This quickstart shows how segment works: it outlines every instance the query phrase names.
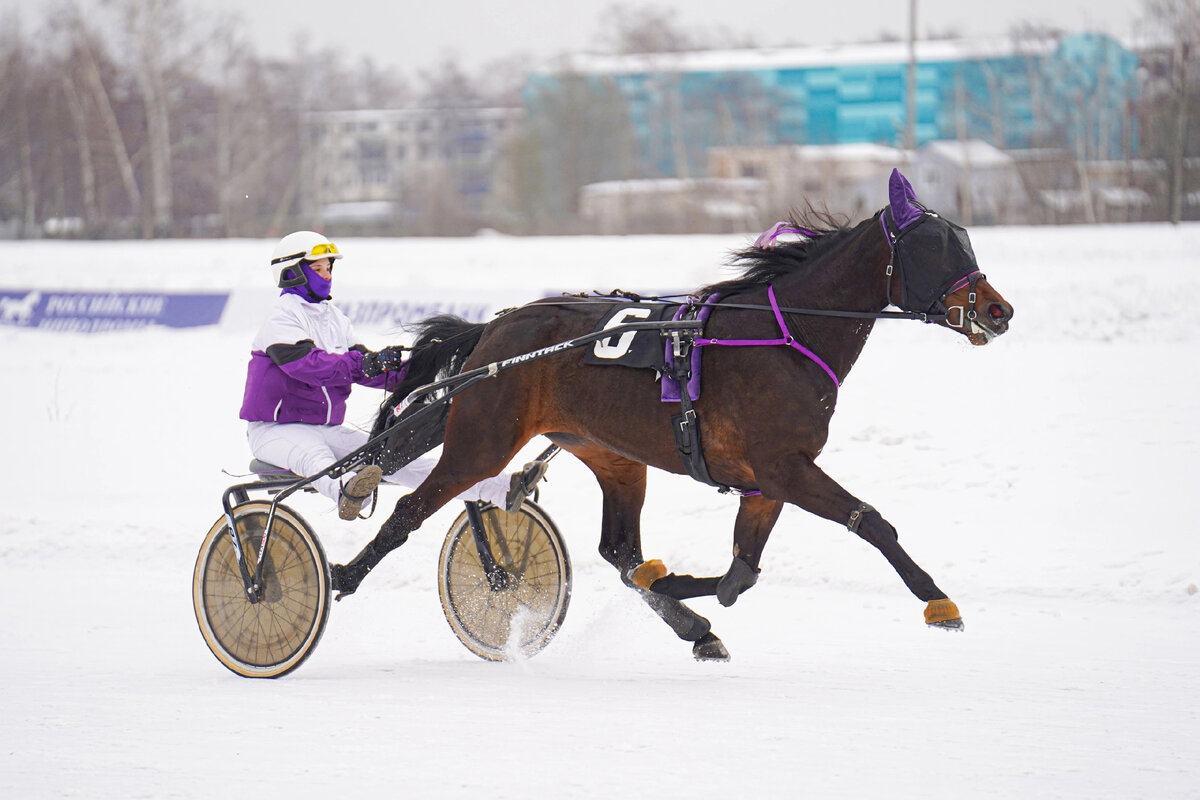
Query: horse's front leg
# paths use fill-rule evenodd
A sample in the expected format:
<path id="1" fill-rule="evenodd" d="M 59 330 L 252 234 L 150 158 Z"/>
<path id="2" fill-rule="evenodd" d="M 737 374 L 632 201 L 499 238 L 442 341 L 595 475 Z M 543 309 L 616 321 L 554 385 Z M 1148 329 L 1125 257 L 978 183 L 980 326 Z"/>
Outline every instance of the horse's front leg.
<path id="1" fill-rule="evenodd" d="M 798 455 L 777 461 L 769 475 L 763 471 L 756 471 L 763 494 L 784 499 L 814 514 L 839 523 L 878 549 L 893 567 L 912 593 L 926 603 L 925 620 L 929 625 L 960 630 L 963 624 L 956 606 L 921 567 L 916 564 L 899 543 L 897 531 L 872 507 L 852 495 L 827 475 L 807 457 Z"/>

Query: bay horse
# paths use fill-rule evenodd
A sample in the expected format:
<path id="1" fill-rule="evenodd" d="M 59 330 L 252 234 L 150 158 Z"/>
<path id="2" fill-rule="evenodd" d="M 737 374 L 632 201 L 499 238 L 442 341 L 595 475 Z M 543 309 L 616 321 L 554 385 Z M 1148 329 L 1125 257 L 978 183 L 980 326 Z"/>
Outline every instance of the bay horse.
<path id="1" fill-rule="evenodd" d="M 681 602 L 688 597 L 715 594 L 726 607 L 757 581 L 762 550 L 786 502 L 844 526 L 879 550 L 925 607 L 927 624 L 961 629 L 959 609 L 899 544 L 896 530 L 878 511 L 842 487 L 817 466 L 841 385 L 863 348 L 876 319 L 891 315 L 932 321 L 965 336 L 974 345 L 985 345 L 1007 330 L 1014 310 L 979 271 L 966 231 L 919 204 L 908 180 L 894 170 L 889 183 L 889 205 L 855 226 L 839 225 L 827 214 L 795 214 L 787 227 L 803 236 L 799 241 L 761 239 L 735 256 L 741 275 L 697 291 L 710 315 L 695 345 L 703 347 L 703 391 L 692 407 L 706 478 L 741 495 L 733 533 L 732 564 L 724 576 L 703 579 L 669 573 L 660 561 L 644 559 L 639 519 L 645 497 L 647 467 L 691 475 L 672 421 L 679 404 L 662 402 L 659 385 L 647 371 L 586 363 L 580 348 L 571 348 L 500 371 L 454 398 L 445 421 L 443 453 L 436 467 L 418 488 L 401 499 L 374 539 L 351 562 L 332 566 L 332 586 L 342 597 L 354 592 L 373 567 L 449 500 L 481 479 L 500 473 L 532 436 L 543 435 L 584 462 L 597 478 L 604 498 L 599 552 L 682 640 L 692 642 L 696 659 L 728 659 L 728 653 L 706 619 Z M 481 325 L 445 316 L 424 321 L 409 373 L 394 402 L 432 376 L 499 364 L 596 330 L 613 303 L 569 296 L 532 302 Z"/>

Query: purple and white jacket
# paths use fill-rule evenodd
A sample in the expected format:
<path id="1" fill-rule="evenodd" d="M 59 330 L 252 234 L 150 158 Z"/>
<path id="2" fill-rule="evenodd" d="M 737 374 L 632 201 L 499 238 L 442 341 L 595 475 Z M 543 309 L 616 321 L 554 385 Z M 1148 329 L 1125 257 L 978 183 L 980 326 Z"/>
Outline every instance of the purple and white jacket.
<path id="1" fill-rule="evenodd" d="M 286 292 L 280 295 L 275 306 L 254 340 L 240 416 L 242 420 L 255 421 L 340 425 L 344 420 L 347 400 L 353 384 L 390 389 L 399 384 L 408 367 L 367 379 L 362 370 L 363 353 L 351 349 L 355 344 L 355 335 L 348 317 L 329 301 L 309 302 L 296 293 Z"/>

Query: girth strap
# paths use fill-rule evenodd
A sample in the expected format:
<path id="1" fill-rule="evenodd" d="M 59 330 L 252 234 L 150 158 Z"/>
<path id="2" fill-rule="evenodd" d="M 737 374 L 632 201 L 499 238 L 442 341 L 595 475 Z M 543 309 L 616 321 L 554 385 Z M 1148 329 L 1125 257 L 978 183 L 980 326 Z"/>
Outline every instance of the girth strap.
<path id="1" fill-rule="evenodd" d="M 730 488 L 714 482 L 709 474 L 703 455 L 697 414 L 689 399 L 682 402 L 688 406 L 681 414 L 673 415 L 671 421 L 677 450 L 688 474 L 697 481 L 726 490 Z M 686 393 L 682 396 L 686 398 Z"/>
<path id="2" fill-rule="evenodd" d="M 690 329 L 671 331 L 672 354 L 675 358 L 668 364 L 664 365 L 665 372 L 681 386 L 680 401 L 681 413 L 670 417 L 677 450 L 687 474 L 699 482 L 716 487 L 723 493 L 735 493 L 741 495 L 756 495 L 761 493 L 756 490 L 743 490 L 716 482 L 709 474 L 703 453 L 698 416 L 687 388 L 691 373 L 691 352 L 694 342 L 694 331 Z M 694 319 L 701 305 L 689 302 L 687 307 L 677 319 Z"/>

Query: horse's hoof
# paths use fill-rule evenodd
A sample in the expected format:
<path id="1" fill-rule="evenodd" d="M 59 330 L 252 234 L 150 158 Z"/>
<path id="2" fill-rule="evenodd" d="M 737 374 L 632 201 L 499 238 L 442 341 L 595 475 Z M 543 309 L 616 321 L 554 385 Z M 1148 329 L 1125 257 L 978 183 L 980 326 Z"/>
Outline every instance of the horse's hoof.
<path id="1" fill-rule="evenodd" d="M 962 618 L 927 623 L 929 628 L 934 628 L 953 631 L 964 631 L 965 627 Z"/>
<path id="2" fill-rule="evenodd" d="M 719 638 L 710 632 L 694 643 L 693 650 L 693 656 L 698 661 L 730 661 L 730 654 Z"/>
<path id="3" fill-rule="evenodd" d="M 339 601 L 355 592 L 361 583 L 366 573 L 359 575 L 357 571 L 341 564 L 331 564 L 330 569 L 330 588 L 332 592 L 336 592 L 335 601 Z"/>

